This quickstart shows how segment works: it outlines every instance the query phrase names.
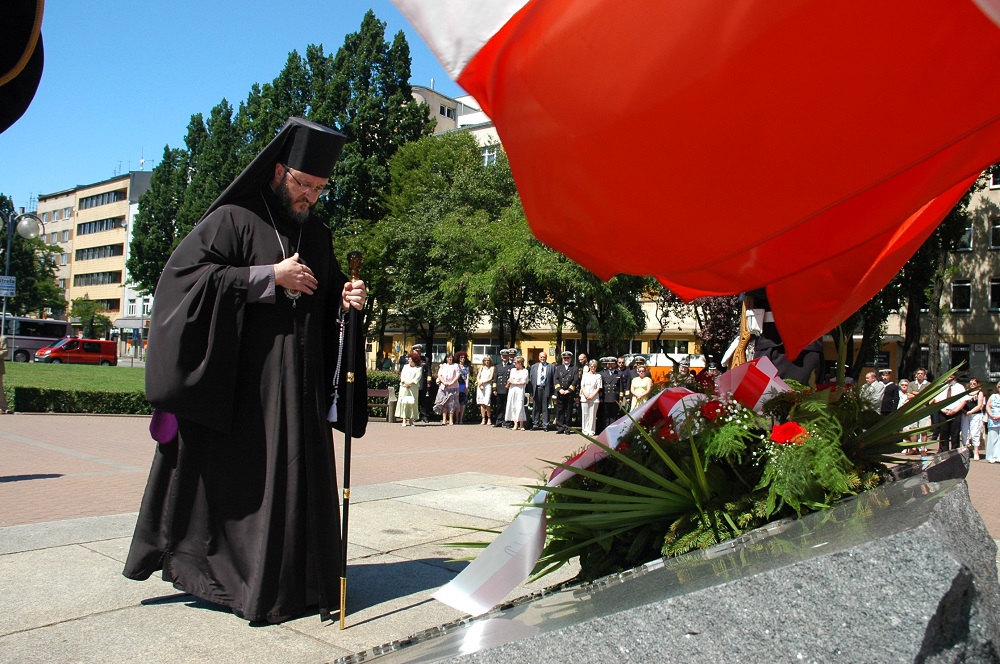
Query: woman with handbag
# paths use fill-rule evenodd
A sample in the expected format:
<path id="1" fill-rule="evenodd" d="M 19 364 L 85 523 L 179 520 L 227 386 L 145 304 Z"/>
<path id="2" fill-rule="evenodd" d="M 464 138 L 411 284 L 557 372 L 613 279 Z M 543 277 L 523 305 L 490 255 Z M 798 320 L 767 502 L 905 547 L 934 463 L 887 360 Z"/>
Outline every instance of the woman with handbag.
<path id="1" fill-rule="evenodd" d="M 400 376 L 399 394 L 395 414 L 402 422 L 401 427 L 413 426 L 414 421 L 418 416 L 418 392 L 422 370 L 420 363 L 420 355 L 418 351 L 412 351 L 408 357 L 408 364 L 401 369 Z"/>
<path id="2" fill-rule="evenodd" d="M 972 450 L 971 454 L 973 459 L 980 460 L 980 449 L 983 426 L 983 412 L 985 408 L 985 401 L 978 377 L 970 377 L 963 406 L 962 423 L 962 444 L 969 446 Z"/>

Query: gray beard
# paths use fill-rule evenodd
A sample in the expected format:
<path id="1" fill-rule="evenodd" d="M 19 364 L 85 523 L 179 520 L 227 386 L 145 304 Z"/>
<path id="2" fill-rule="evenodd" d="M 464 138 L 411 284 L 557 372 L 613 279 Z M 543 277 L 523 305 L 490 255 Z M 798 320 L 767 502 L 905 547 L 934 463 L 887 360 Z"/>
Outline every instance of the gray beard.
<path id="1" fill-rule="evenodd" d="M 304 212 L 300 212 L 294 208 L 294 197 L 289 187 L 286 173 L 283 177 L 275 193 L 281 204 L 282 211 L 285 217 L 295 222 L 300 226 L 304 225 L 309 218 L 310 214 L 311 206 Z"/>

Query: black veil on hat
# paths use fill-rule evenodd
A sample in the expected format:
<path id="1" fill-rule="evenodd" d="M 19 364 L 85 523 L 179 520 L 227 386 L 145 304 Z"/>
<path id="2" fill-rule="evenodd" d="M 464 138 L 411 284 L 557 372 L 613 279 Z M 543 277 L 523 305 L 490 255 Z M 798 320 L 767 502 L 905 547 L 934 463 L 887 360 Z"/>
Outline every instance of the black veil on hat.
<path id="1" fill-rule="evenodd" d="M 273 177 L 275 163 L 285 163 L 291 168 L 319 178 L 329 178 L 347 138 L 344 134 L 320 124 L 299 117 L 290 117 L 275 137 L 233 181 L 207 209 L 203 218 L 219 207 L 232 202 L 258 190 Z"/>
<path id="2" fill-rule="evenodd" d="M 27 109 L 36 93 L 42 73 L 44 61 L 41 27 L 43 11 L 43 0 L 17 0 L 5 2 L 0 10 L 0 132 L 4 131 L 20 118 Z"/>

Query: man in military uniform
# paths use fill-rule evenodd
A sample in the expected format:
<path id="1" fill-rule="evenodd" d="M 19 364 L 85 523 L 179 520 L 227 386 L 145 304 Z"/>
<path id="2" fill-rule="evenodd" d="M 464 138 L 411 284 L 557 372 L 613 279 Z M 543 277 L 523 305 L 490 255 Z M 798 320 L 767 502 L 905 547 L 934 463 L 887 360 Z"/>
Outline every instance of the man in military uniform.
<path id="1" fill-rule="evenodd" d="M 574 397 L 578 393 L 577 370 L 572 364 L 573 354 L 567 350 L 561 354 L 562 362 L 553 372 L 553 391 L 556 401 L 556 433 L 573 434 L 570 424 L 570 417 L 574 402 Z"/>
<path id="2" fill-rule="evenodd" d="M 493 392 L 496 402 L 494 409 L 494 427 L 504 427 L 507 423 L 505 420 L 507 401 L 509 390 L 507 383 L 510 376 L 510 372 L 513 367 L 512 358 L 512 349 L 502 349 L 500 352 L 501 361 L 497 367 L 494 375 L 493 388 Z"/>
<path id="3" fill-rule="evenodd" d="M 690 358 L 686 357 L 674 366 L 675 370 L 671 372 L 669 383 L 670 387 L 681 387 L 696 391 L 698 387 L 696 377 L 690 371 Z"/>
<path id="4" fill-rule="evenodd" d="M 602 390 L 599 402 L 598 419 L 596 433 L 600 434 L 607 426 L 623 415 L 618 403 L 620 390 L 620 376 L 613 356 L 607 356 L 600 359 L 604 368 L 600 373 L 602 381 Z"/>
<path id="5" fill-rule="evenodd" d="M 626 384 L 626 380 L 630 380 L 629 369 L 624 356 L 619 356 L 616 361 L 617 365 L 618 387 L 618 392 L 617 397 L 620 409 L 623 413 L 629 410 L 628 406 L 630 399 L 629 389 L 630 385 Z"/>
<path id="6" fill-rule="evenodd" d="M 697 376 L 697 383 L 700 391 L 710 394 L 716 394 L 716 382 L 718 377 L 721 373 L 719 366 L 710 355 L 709 360 L 705 370 Z"/>

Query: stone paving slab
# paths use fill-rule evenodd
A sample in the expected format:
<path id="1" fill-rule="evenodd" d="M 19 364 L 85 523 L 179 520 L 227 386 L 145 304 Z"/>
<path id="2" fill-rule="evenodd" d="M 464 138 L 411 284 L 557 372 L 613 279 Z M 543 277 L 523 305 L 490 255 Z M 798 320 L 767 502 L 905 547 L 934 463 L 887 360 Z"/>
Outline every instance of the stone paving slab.
<path id="1" fill-rule="evenodd" d="M 155 444 L 148 439 L 148 418 L 50 415 L 18 415 L 0 418 L 0 589 L 4 594 L 0 639 L 0 662 L 107 661 L 204 662 L 324 662 L 402 638 L 461 616 L 429 597 L 437 587 L 466 564 L 449 560 L 478 552 L 445 546 L 450 542 L 488 541 L 491 535 L 448 528 L 454 524 L 501 529 L 510 521 L 512 503 L 523 501 L 530 493 L 522 484 L 534 485 L 549 469 L 540 459 L 562 459 L 582 448 L 583 438 L 538 432 L 514 432 L 490 427 L 426 425 L 406 428 L 373 421 L 366 436 L 354 443 L 347 630 L 309 615 L 278 626 L 255 627 L 178 591 L 155 577 L 140 584 L 120 576 Z M 993 537 L 1000 537 L 1000 466 L 974 461 L 967 477 L 972 500 Z M 508 600 L 541 590 L 576 573 L 572 567 L 513 591 Z"/>

